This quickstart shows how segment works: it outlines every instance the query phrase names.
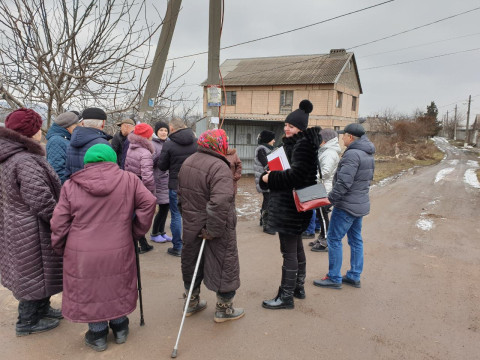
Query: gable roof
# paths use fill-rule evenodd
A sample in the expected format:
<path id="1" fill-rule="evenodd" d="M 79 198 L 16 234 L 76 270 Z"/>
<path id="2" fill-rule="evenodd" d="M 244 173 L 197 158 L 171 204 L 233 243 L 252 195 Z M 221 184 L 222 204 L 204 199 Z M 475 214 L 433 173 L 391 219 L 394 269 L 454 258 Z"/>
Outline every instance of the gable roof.
<path id="1" fill-rule="evenodd" d="M 223 81 L 225 86 L 251 86 L 274 85 L 327 84 L 336 83 L 345 69 L 347 69 L 350 59 L 353 63 L 361 94 L 362 92 L 356 61 L 353 53 L 349 53 L 344 50 L 332 50 L 330 54 L 310 55 L 302 55 L 256 58 L 236 59 L 229 59 L 223 62 L 221 66 Z M 208 85 L 205 81 L 202 85 Z"/>

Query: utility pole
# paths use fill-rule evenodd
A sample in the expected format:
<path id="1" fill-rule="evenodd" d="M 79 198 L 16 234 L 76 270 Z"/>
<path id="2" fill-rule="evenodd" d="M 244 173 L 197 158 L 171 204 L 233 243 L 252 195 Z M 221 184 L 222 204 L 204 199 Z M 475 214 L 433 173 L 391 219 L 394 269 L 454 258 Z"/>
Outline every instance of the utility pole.
<path id="1" fill-rule="evenodd" d="M 454 122 L 454 140 L 458 139 L 457 138 L 457 105 L 455 105 L 455 109 Z"/>
<path id="2" fill-rule="evenodd" d="M 143 97 L 140 104 L 139 114 L 140 120 L 143 120 L 145 113 L 153 110 L 158 93 L 158 92 L 170 46 L 182 0 L 169 0 L 167 7 L 166 14 L 164 19 L 160 36 L 155 53 L 153 62 Z"/>
<path id="3" fill-rule="evenodd" d="M 448 138 L 448 134 L 446 134 L 446 129 L 448 129 L 449 125 L 449 113 L 447 109 L 446 118 L 446 123 L 445 121 L 446 125 L 444 127 L 444 136 L 445 134 Z"/>
<path id="4" fill-rule="evenodd" d="M 222 0 L 210 0 L 209 7 L 209 23 L 208 70 L 208 78 L 207 82 L 210 86 L 219 84 L 219 63 L 220 47 L 221 15 L 222 13 L 221 8 Z M 210 129 L 212 122 L 212 117 L 219 117 L 219 106 L 208 106 L 207 111 L 208 123 L 207 125 Z M 213 90 L 215 90 L 218 95 L 218 90 L 211 88 Z M 206 91 L 209 91 L 208 86 Z M 221 97 L 220 98 L 220 106 L 221 104 Z M 221 88 L 220 91 L 220 97 L 221 95 Z"/>
<path id="5" fill-rule="evenodd" d="M 470 135 L 469 129 L 469 125 L 470 109 L 471 99 L 471 95 L 469 95 L 468 105 L 467 116 L 467 121 L 466 130 L 464 146 L 465 148 L 469 142 L 469 133 Z"/>

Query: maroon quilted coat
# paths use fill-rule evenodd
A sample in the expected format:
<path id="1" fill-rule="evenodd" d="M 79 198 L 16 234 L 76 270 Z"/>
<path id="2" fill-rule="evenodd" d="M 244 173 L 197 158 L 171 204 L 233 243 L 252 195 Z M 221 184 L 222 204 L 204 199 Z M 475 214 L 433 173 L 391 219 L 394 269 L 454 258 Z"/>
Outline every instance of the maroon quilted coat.
<path id="1" fill-rule="evenodd" d="M 132 172 L 142 179 L 143 184 L 155 195 L 155 183 L 153 171 L 153 159 L 152 154 L 156 151 L 151 141 L 141 136 L 132 133 L 128 135 L 129 145 L 124 165 L 125 170 Z"/>
<path id="2" fill-rule="evenodd" d="M 196 153 L 187 158 L 183 164 L 178 175 L 179 184 L 178 191 L 182 212 L 183 224 L 182 272 L 184 281 L 190 282 L 193 274 L 202 239 L 197 237 L 202 228 L 206 227 L 207 231 L 215 238 L 207 240 L 204 250 L 204 283 L 207 288 L 213 291 L 228 292 L 238 289 L 240 285 L 239 272 L 239 265 L 236 236 L 236 213 L 234 199 L 233 179 L 228 160 L 223 156 L 211 150 L 199 147 Z"/>
<path id="3" fill-rule="evenodd" d="M 113 319 L 132 313 L 136 307 L 137 297 L 137 278 L 133 237 L 138 238 L 144 235 L 149 229 L 155 208 L 155 198 L 145 187 L 137 176 L 132 173 L 121 170 L 116 163 L 100 162 L 86 165 L 85 169 L 75 173 L 62 187 L 59 203 L 55 209 L 51 222 L 53 248 L 64 256 L 64 288 L 62 306 L 63 315 L 68 319 L 75 322 L 99 322 Z M 136 215 L 133 220 L 134 211 Z"/>
<path id="4" fill-rule="evenodd" d="M 11 290 L 15 298 L 25 300 L 39 300 L 58 293 L 62 291 L 62 257 L 57 255 L 51 246 L 50 233 L 50 220 L 60 192 L 60 180 L 45 158 L 45 151 L 39 143 L 12 130 L 0 127 L 0 272 L 2 285 Z"/>

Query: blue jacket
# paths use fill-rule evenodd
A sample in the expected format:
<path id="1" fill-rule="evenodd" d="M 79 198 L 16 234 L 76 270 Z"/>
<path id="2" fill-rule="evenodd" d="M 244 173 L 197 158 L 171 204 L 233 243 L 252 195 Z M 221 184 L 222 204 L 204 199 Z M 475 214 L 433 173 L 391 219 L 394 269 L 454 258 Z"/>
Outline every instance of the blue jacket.
<path id="1" fill-rule="evenodd" d="M 98 129 L 94 128 L 77 126 L 73 132 L 70 143 L 67 149 L 66 166 L 66 176 L 68 180 L 71 175 L 78 171 L 83 169 L 84 167 L 83 159 L 86 152 L 90 147 L 96 144 L 105 144 L 111 146 L 108 141 L 112 138 L 111 136 Z"/>
<path id="2" fill-rule="evenodd" d="M 66 156 L 67 148 L 69 144 L 71 138 L 71 134 L 64 128 L 54 123 L 50 128 L 47 133 L 46 138 L 48 142 L 46 146 L 47 160 L 53 168 L 59 177 L 62 184 L 67 180 L 66 173 L 65 175 L 66 167 Z"/>
<path id="3" fill-rule="evenodd" d="M 361 138 L 351 143 L 345 151 L 338 165 L 336 173 L 333 180 L 333 186 L 332 190 L 328 195 L 330 202 L 336 207 L 345 211 L 354 216 L 358 217 L 367 215 L 370 210 L 369 192 L 370 184 L 373 179 L 374 169 L 374 160 L 373 155 L 375 152 L 375 146 L 364 134 Z"/>

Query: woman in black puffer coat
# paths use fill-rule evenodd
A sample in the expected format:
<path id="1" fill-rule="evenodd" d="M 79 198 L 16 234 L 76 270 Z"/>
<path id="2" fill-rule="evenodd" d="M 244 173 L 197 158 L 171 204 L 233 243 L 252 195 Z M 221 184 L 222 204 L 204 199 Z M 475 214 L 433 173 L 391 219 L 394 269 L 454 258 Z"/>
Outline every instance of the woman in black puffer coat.
<path id="1" fill-rule="evenodd" d="M 294 309 L 293 296 L 301 299 L 305 298 L 304 284 L 306 273 L 306 261 L 301 234 L 306 230 L 312 215 L 312 211 L 302 212 L 297 212 L 292 193 L 293 189 L 299 189 L 316 184 L 317 164 L 317 153 L 321 140 L 320 127 L 307 128 L 308 124 L 308 115 L 314 107 L 309 100 L 303 100 L 298 109 L 289 114 L 285 120 L 283 144 L 291 168 L 283 171 L 274 171 L 263 174 L 260 183 L 261 187 L 270 191 L 268 226 L 271 230 L 279 233 L 280 243 L 280 249 L 283 256 L 282 278 L 277 297 L 263 302 L 263 307 L 270 309 Z"/>

